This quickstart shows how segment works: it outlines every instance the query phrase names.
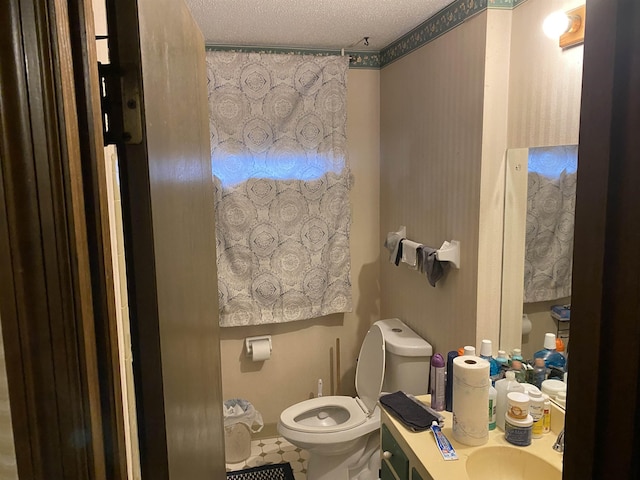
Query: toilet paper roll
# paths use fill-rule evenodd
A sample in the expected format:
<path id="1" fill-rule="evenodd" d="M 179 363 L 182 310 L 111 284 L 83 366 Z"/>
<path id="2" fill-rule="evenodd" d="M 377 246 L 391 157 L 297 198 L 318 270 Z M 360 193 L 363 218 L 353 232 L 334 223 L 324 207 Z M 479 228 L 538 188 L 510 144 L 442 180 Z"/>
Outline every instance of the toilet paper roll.
<path id="1" fill-rule="evenodd" d="M 270 358 L 271 352 L 270 343 L 268 339 L 261 339 L 263 340 L 252 341 L 252 361 L 256 362 L 266 360 Z"/>
<path id="2" fill-rule="evenodd" d="M 532 328 L 532 323 L 531 321 L 525 313 L 522 317 L 522 336 L 527 335 L 531 332 Z"/>
<path id="3" fill-rule="evenodd" d="M 462 444 L 473 446 L 482 445 L 488 441 L 488 422 L 489 418 L 488 405 L 489 381 L 489 362 L 477 356 L 458 356 L 453 361 L 453 402 L 452 406 L 453 416 L 453 437 Z"/>

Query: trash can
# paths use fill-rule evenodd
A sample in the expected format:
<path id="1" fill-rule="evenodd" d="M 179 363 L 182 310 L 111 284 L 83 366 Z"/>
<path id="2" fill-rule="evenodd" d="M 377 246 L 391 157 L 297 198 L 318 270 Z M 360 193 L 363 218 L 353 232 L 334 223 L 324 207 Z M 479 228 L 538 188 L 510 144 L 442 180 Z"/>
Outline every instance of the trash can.
<path id="1" fill-rule="evenodd" d="M 251 434 L 261 431 L 263 427 L 263 420 L 261 414 L 255 409 L 251 403 L 243 399 L 233 399 L 224 401 L 225 456 L 226 463 L 238 463 L 244 461 L 250 456 L 251 450 Z"/>

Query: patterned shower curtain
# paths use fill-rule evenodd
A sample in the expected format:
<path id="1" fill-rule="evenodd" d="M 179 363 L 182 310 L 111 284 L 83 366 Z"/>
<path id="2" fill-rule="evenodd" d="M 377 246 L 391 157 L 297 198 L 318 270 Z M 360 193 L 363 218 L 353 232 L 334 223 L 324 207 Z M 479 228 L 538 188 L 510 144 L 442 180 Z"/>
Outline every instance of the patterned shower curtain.
<path id="1" fill-rule="evenodd" d="M 207 52 L 212 168 L 216 189 L 215 203 L 218 275 L 221 326 L 236 326 L 286 322 L 352 310 L 349 245 L 350 211 L 346 135 L 346 87 L 349 57 L 258 53 Z"/>
<path id="2" fill-rule="evenodd" d="M 562 147 L 541 147 L 529 149 L 525 259 L 524 303 L 553 300 L 571 296 L 572 264 L 574 233 L 575 198 L 577 175 L 577 146 L 566 146 Z"/>

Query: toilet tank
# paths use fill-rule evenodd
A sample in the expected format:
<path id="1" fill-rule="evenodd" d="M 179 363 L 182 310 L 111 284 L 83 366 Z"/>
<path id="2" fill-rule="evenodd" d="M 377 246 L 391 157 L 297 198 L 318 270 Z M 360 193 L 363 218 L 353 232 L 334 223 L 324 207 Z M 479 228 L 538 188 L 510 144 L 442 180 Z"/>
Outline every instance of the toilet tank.
<path id="1" fill-rule="evenodd" d="M 383 392 L 393 393 L 399 390 L 414 395 L 420 395 L 428 393 L 430 362 L 433 350 L 430 344 L 397 318 L 391 318 L 375 322 L 382 332 L 385 344 L 385 371 L 382 389 Z"/>

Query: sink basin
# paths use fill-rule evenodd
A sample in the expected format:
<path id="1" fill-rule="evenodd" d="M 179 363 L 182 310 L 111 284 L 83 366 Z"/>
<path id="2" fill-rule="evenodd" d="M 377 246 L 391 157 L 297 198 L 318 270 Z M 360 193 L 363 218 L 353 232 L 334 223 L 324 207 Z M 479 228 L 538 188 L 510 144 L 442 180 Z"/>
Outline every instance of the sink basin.
<path id="1" fill-rule="evenodd" d="M 538 480 L 542 479 L 549 480 L 562 480 L 562 471 L 545 460 L 519 447 L 499 446 L 489 446 L 477 450 L 470 454 L 466 462 L 467 473 L 470 480 Z M 556 453 L 552 451 L 550 455 Z"/>

